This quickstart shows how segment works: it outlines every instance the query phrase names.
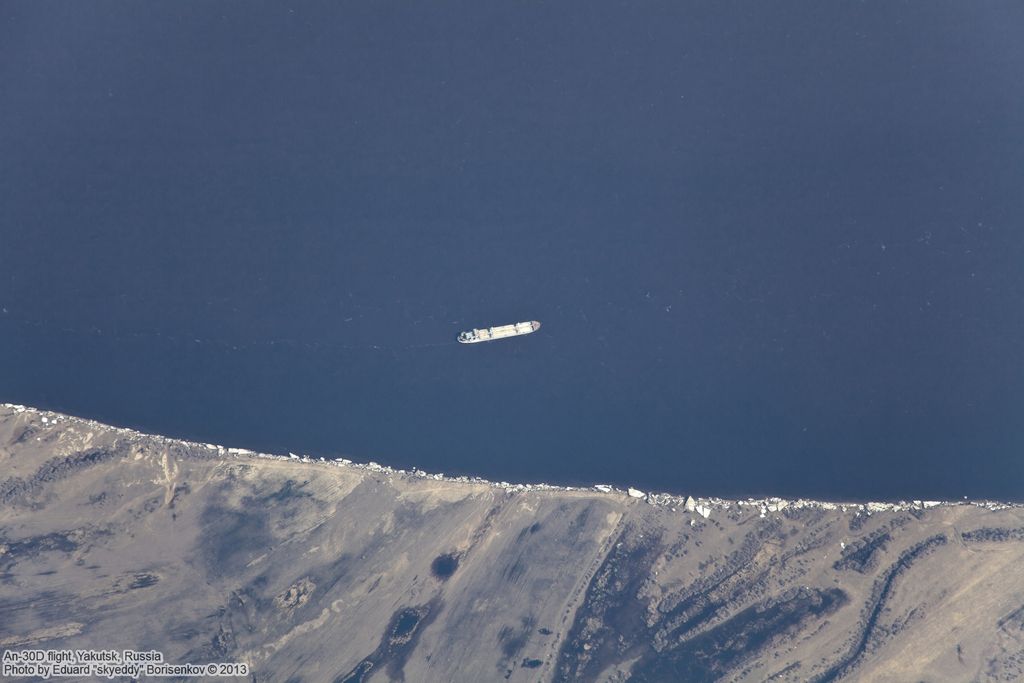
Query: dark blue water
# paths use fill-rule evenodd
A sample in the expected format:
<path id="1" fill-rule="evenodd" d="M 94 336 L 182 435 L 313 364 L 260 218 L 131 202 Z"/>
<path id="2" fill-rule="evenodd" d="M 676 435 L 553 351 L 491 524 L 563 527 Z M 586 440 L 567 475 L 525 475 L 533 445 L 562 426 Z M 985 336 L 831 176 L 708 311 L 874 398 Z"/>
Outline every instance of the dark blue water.
<path id="1" fill-rule="evenodd" d="M 768 493 L 835 498 L 1024 497 L 1024 5 L 1018 2 L 734 3 L 618 3 L 603 0 L 585 5 L 491 3 L 0 2 L 0 398 L 167 434 L 266 450 L 329 454 L 505 480 L 630 483 L 645 488 L 726 495 Z M 544 322 L 533 337 L 468 347 L 452 343 L 461 329 L 531 319 Z"/>

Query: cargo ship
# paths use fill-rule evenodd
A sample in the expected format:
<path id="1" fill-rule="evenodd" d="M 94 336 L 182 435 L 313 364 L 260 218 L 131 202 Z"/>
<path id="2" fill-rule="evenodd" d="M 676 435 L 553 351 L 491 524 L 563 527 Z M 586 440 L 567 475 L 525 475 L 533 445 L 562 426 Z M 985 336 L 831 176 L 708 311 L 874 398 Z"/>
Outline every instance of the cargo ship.
<path id="1" fill-rule="evenodd" d="M 539 329 L 541 325 L 538 321 L 517 322 L 519 323 L 461 332 L 458 337 L 458 341 L 465 344 L 476 343 L 529 334 Z"/>

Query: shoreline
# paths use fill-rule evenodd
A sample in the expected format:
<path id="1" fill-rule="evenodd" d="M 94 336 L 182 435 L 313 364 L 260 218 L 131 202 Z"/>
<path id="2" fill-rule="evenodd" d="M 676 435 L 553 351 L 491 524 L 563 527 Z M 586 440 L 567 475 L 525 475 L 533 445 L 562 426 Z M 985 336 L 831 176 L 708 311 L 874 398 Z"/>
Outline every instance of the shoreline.
<path id="1" fill-rule="evenodd" d="M 714 496 L 697 496 L 663 492 L 648 492 L 629 486 L 624 488 L 610 484 L 596 483 L 586 486 L 567 486 L 544 483 L 514 483 L 503 481 L 492 481 L 476 476 L 430 473 L 417 468 L 407 470 L 395 468 L 372 461 L 361 463 L 345 458 L 332 459 L 291 453 L 285 455 L 262 453 L 253 450 L 170 437 L 107 424 L 99 421 L 13 403 L 0 403 L 0 407 L 14 414 L 34 414 L 44 426 L 66 422 L 83 426 L 103 428 L 127 436 L 148 438 L 163 443 L 178 444 L 215 453 L 223 457 L 264 459 L 309 464 L 321 464 L 412 479 L 484 486 L 505 490 L 508 494 L 548 491 L 571 492 L 627 497 L 655 507 L 667 508 L 672 512 L 688 512 L 708 519 L 714 511 L 724 512 L 733 508 L 760 511 L 760 517 L 790 509 L 816 509 L 863 513 L 869 516 L 874 513 L 925 510 L 937 507 L 971 506 L 993 510 L 1024 508 L 1024 503 L 987 500 L 902 500 L 894 502 L 871 501 L 861 502 L 820 500 L 807 498 L 785 498 L 776 496 L 739 498 L 732 499 Z"/>

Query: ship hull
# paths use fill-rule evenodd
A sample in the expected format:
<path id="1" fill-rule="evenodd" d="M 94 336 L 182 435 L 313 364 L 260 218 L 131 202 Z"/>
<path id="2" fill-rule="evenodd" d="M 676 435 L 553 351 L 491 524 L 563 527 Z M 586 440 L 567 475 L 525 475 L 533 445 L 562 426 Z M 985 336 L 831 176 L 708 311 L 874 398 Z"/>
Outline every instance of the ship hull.
<path id="1" fill-rule="evenodd" d="M 471 344 L 531 334 L 539 329 L 541 325 L 538 321 L 527 321 L 512 324 L 478 329 L 462 332 L 458 338 L 459 343 Z"/>

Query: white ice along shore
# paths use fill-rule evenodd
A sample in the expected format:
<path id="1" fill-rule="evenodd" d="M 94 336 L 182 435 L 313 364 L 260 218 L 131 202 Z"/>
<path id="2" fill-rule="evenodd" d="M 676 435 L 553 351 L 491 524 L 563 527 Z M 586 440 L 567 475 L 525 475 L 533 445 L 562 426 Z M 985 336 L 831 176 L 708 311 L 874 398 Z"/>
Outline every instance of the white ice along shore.
<path id="1" fill-rule="evenodd" d="M 982 500 L 944 501 L 917 500 L 893 502 L 838 502 L 807 499 L 786 499 L 778 497 L 738 499 L 727 499 L 716 497 L 697 497 L 667 493 L 650 493 L 631 487 L 624 490 L 608 483 L 582 487 L 562 486 L 542 483 L 530 484 L 489 481 L 479 477 L 451 476 L 440 473 L 430 473 L 417 469 L 405 470 L 393 468 L 373 462 L 357 463 L 345 458 L 330 459 L 296 454 L 280 455 L 260 453 L 246 449 L 198 442 L 155 435 L 54 412 L 41 410 L 17 404 L 1 403 L 0 407 L 9 411 L 6 415 L 27 413 L 44 426 L 55 426 L 63 422 L 109 430 L 128 436 L 151 439 L 162 443 L 187 445 L 192 448 L 214 451 L 223 457 L 269 459 L 323 464 L 409 478 L 481 485 L 503 489 L 509 494 L 538 491 L 586 492 L 625 497 L 678 512 L 709 518 L 713 512 L 733 510 L 744 511 L 752 509 L 764 517 L 770 514 L 782 514 L 785 510 L 814 508 L 832 510 L 852 511 L 869 515 L 879 512 L 894 512 L 943 506 L 968 505 L 994 510 L 1024 507 L 1024 504 Z"/>

